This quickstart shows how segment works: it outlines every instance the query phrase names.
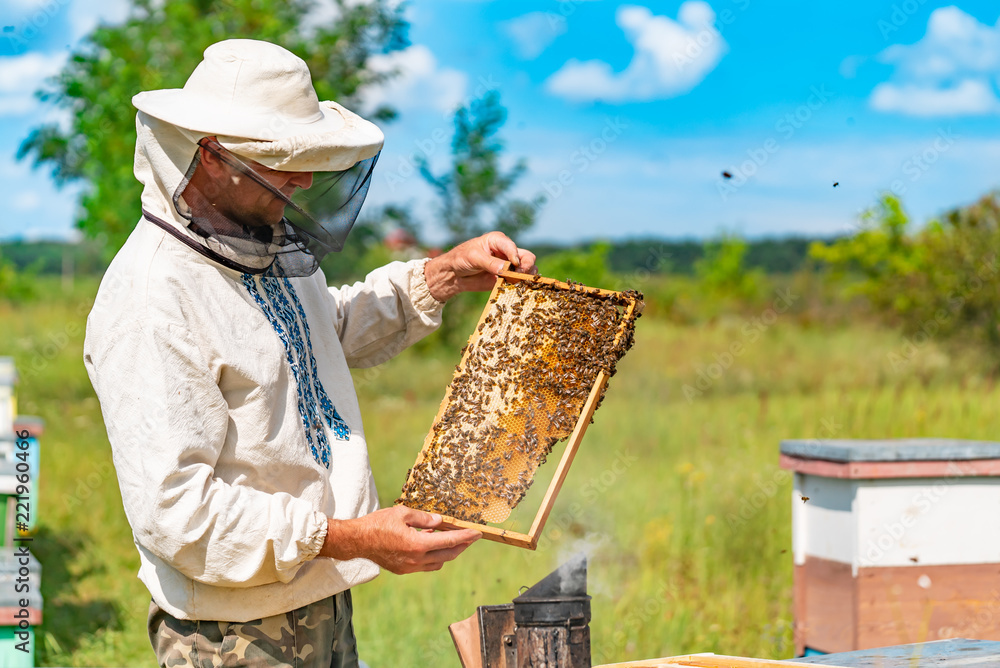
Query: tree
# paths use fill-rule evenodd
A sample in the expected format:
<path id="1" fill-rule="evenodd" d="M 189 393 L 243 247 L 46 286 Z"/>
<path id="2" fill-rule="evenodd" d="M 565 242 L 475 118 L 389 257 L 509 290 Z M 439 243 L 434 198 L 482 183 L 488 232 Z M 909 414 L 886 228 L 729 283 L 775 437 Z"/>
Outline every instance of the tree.
<path id="1" fill-rule="evenodd" d="M 398 204 L 391 204 L 378 208 L 362 209 L 362 214 L 352 229 L 341 252 L 328 254 L 320 265 L 329 284 L 338 285 L 362 280 L 370 271 L 400 257 L 392 255 L 384 242 L 388 234 L 395 230 L 402 230 L 411 237 L 419 247 L 419 228 L 409 208 Z"/>
<path id="2" fill-rule="evenodd" d="M 608 256 L 612 248 L 611 244 L 606 241 L 599 241 L 591 244 L 588 248 L 567 249 L 548 255 L 543 260 L 539 259 L 538 264 L 543 274 L 561 280 L 572 280 L 591 287 L 606 287 L 611 278 L 608 266 Z"/>
<path id="3" fill-rule="evenodd" d="M 864 228 L 853 236 L 827 245 L 816 243 L 811 251 L 812 255 L 829 266 L 835 275 L 862 275 L 855 289 L 869 300 L 876 312 L 902 328 L 909 340 L 903 351 L 890 359 L 894 368 L 908 361 L 923 343 L 931 339 L 981 343 L 1000 361 L 1000 354 L 1000 195 L 993 193 L 970 206 L 954 210 L 916 230 L 910 230 L 910 220 L 897 197 L 889 194 L 863 216 Z"/>
<path id="4" fill-rule="evenodd" d="M 763 274 L 761 269 L 746 269 L 745 258 L 748 248 L 747 242 L 738 236 L 724 234 L 718 239 L 706 243 L 704 247 L 704 256 L 694 263 L 695 274 L 706 288 L 720 294 L 726 294 L 745 299 L 751 299 L 759 293 Z"/>
<path id="5" fill-rule="evenodd" d="M 418 167 L 423 178 L 438 193 L 440 218 L 449 234 L 448 245 L 454 245 L 491 230 L 499 230 L 514 239 L 534 224 L 537 209 L 544 201 L 543 196 L 527 201 L 510 197 L 509 192 L 527 168 L 525 160 L 518 160 L 511 169 L 504 171 L 501 165 L 503 142 L 496 136 L 506 119 L 506 109 L 501 105 L 498 91 L 492 91 L 457 110 L 454 116 L 455 130 L 452 141 L 452 164 L 446 173 L 435 176 L 425 158 L 418 161 Z M 445 318 L 438 334 L 430 340 L 456 347 L 464 342 L 482 308 L 483 296 L 465 292 L 449 301 L 449 316 Z"/>
<path id="6" fill-rule="evenodd" d="M 484 96 L 457 110 L 454 117 L 455 129 L 452 144 L 453 163 L 448 172 L 435 176 L 425 158 L 419 164 L 420 174 L 435 190 L 439 196 L 442 221 L 450 235 L 450 243 L 455 244 L 493 229 L 498 230 L 514 238 L 534 224 L 537 209 L 544 201 L 544 197 L 537 197 L 530 201 L 510 198 L 508 193 L 527 168 L 524 160 L 519 160 L 510 170 L 504 171 L 499 163 L 504 144 L 496 135 L 506 119 L 506 109 L 501 105 L 498 92 L 490 91 Z"/>
<path id="7" fill-rule="evenodd" d="M 4 258 L 0 252 L 0 301 L 15 303 L 29 300 L 37 294 L 36 284 L 37 266 L 19 270 L 14 263 Z"/>
<path id="8" fill-rule="evenodd" d="M 18 149 L 18 159 L 30 156 L 35 166 L 48 165 L 56 183 L 85 182 L 76 223 L 88 236 L 102 239 L 111 252 L 120 247 L 136 222 L 141 188 L 132 174 L 135 139 L 135 111 L 130 102 L 133 95 L 144 90 L 181 87 L 210 44 L 232 37 L 251 37 L 278 43 L 307 61 L 319 99 L 334 99 L 349 107 L 356 106 L 360 92 L 394 74 L 367 69 L 369 56 L 407 47 L 407 26 L 400 7 L 389 0 L 374 0 L 364 3 L 334 0 L 339 18 L 329 25 L 307 26 L 310 0 L 135 0 L 123 25 L 100 26 L 87 36 L 63 69 L 37 95 L 69 112 L 69 128 L 47 123 L 34 128 Z M 384 120 L 395 116 L 390 108 L 374 110 L 372 116 Z"/>

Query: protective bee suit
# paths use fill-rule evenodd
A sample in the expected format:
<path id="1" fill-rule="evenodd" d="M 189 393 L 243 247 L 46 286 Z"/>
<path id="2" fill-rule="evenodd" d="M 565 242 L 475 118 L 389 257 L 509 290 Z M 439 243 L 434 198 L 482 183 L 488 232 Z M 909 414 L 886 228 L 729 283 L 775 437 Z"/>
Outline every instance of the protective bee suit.
<path id="1" fill-rule="evenodd" d="M 354 519 L 379 508 L 360 412 L 349 369 L 382 363 L 439 326 L 442 306 L 427 290 L 422 260 L 389 264 L 350 287 L 328 288 L 317 259 L 341 243 L 357 212 L 382 140 L 379 129 L 332 102 L 318 103 L 303 62 L 280 47 L 250 40 L 230 40 L 212 46 L 184 89 L 138 94 L 135 175 L 142 184 L 142 217 L 105 274 L 87 325 L 84 360 L 103 410 L 125 510 L 141 560 L 139 575 L 158 607 L 179 619 L 245 622 L 299 608 L 374 578 L 379 567 L 364 559 L 341 561 L 317 556 L 326 537 L 327 519 Z M 319 171 L 349 173 L 339 201 L 316 208 L 256 178 L 269 171 L 315 173 L 314 186 L 322 181 Z M 282 218 L 261 223 L 240 219 L 239 203 L 221 204 L 232 193 L 201 186 L 198 162 L 207 158 L 227 174 L 234 188 L 261 187 L 246 200 Z M 342 219 L 328 226 L 323 214 Z"/>

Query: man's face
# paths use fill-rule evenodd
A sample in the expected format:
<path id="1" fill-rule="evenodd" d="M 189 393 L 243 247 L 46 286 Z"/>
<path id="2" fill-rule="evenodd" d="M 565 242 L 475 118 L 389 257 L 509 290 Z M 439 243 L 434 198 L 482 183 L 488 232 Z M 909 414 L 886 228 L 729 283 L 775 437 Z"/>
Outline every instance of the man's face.
<path id="1" fill-rule="evenodd" d="M 286 202 L 239 169 L 205 147 L 200 147 L 202 165 L 209 181 L 208 188 L 214 196 L 209 197 L 210 204 L 228 218 L 249 226 L 274 226 L 280 222 L 284 214 Z M 274 170 L 251 160 L 237 158 L 289 199 L 298 188 L 306 189 L 312 186 L 313 176 L 311 172 L 294 172 Z M 227 149 L 218 147 L 222 152 Z"/>

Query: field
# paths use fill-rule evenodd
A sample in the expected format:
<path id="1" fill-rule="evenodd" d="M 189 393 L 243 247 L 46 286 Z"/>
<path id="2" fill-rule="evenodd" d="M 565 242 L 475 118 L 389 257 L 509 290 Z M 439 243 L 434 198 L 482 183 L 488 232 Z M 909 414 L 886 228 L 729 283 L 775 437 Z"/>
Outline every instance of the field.
<path id="1" fill-rule="evenodd" d="M 590 551 L 591 628 L 594 663 L 703 651 L 773 658 L 792 656 L 791 629 L 790 476 L 777 467 L 779 441 L 785 438 L 867 438 L 927 436 L 992 439 L 1000 429 L 995 381 L 976 351 L 948 352 L 934 341 L 909 346 L 896 332 L 859 319 L 821 320 L 799 309 L 780 314 L 763 307 L 678 324 L 654 304 L 637 325 L 636 346 L 623 362 L 583 443 L 536 553 L 482 541 L 437 573 L 398 577 L 388 574 L 355 590 L 356 626 L 363 659 L 371 666 L 458 666 L 446 625 L 471 615 L 477 605 L 509 602 L 523 585 L 532 585 L 579 548 Z M 44 624 L 39 630 L 38 665 L 93 666 L 154 666 L 144 627 L 149 596 L 135 576 L 139 562 L 121 506 L 100 411 L 81 362 L 84 323 L 97 283 L 81 282 L 70 293 L 48 284 L 44 300 L 19 306 L 0 305 L 0 354 L 13 355 L 21 371 L 20 412 L 43 416 L 40 528 L 33 550 L 43 565 Z M 423 440 L 458 356 L 458 351 L 423 345 L 379 368 L 356 373 L 372 461 L 384 506 L 392 503 Z"/>

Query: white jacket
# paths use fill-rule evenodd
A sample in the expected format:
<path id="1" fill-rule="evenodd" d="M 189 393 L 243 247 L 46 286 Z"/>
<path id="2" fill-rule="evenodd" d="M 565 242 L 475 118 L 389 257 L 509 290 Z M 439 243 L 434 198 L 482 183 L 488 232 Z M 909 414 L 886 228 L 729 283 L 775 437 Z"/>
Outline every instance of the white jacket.
<path id="1" fill-rule="evenodd" d="M 440 325 L 441 306 L 427 291 L 422 261 L 395 263 L 371 273 L 363 283 L 330 290 L 321 271 L 307 278 L 264 278 L 229 269 L 213 262 L 146 220 L 141 220 L 106 272 L 87 324 L 84 361 L 102 406 L 125 509 L 141 559 L 140 576 L 159 606 L 177 618 L 241 622 L 292 610 L 375 578 L 379 567 L 367 560 L 338 561 L 316 556 L 326 537 L 327 518 L 351 519 L 379 508 L 357 399 L 348 368 L 380 364 Z M 183 222 L 155 191 L 170 192 L 171 170 L 138 159 L 158 139 L 145 132 L 141 119 L 136 172 L 145 185 L 143 208 L 175 225 Z"/>

